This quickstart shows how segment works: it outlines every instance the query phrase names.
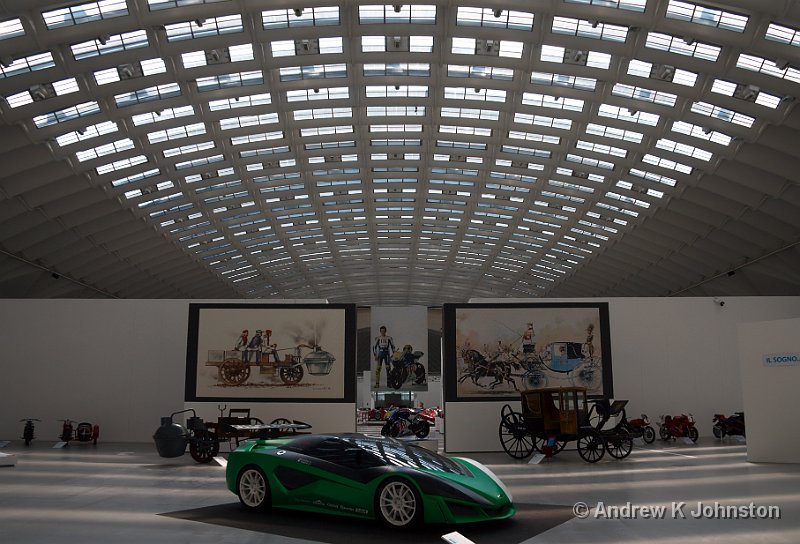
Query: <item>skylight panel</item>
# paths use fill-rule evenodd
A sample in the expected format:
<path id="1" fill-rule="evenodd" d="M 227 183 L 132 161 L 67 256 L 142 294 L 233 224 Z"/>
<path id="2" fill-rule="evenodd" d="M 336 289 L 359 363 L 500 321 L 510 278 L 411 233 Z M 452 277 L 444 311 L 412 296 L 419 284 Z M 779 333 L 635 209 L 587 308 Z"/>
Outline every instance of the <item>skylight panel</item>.
<path id="1" fill-rule="evenodd" d="M 513 81 L 514 73 L 513 69 L 488 66 L 450 65 L 448 65 L 447 73 L 448 77 L 478 78 L 483 79 L 492 79 L 506 81 Z"/>
<path id="2" fill-rule="evenodd" d="M 619 96 L 656 104 L 663 105 L 670 107 L 674 106 L 677 100 L 677 95 L 653 90 L 640 87 L 616 83 L 612 89 L 612 95 Z"/>
<path id="3" fill-rule="evenodd" d="M 796 47 L 800 47 L 800 31 L 794 28 L 778 24 L 773 22 L 769 26 L 764 37 L 766 40 L 773 41 Z"/>
<path id="4" fill-rule="evenodd" d="M 92 40 L 75 44 L 70 46 L 73 57 L 76 61 L 85 59 L 97 56 L 111 54 L 146 47 L 150 44 L 145 30 L 136 30 L 130 32 L 112 35 L 104 35 Z"/>
<path id="5" fill-rule="evenodd" d="M 118 126 L 116 122 L 111 121 L 107 121 L 96 124 L 74 131 L 69 132 L 60 136 L 56 137 L 56 142 L 61 148 L 69 145 L 87 140 L 103 135 L 112 133 L 118 131 Z"/>
<path id="6" fill-rule="evenodd" d="M 472 26 L 498 28 L 504 28 L 514 30 L 530 31 L 533 29 L 534 13 L 508 10 L 458 6 L 456 24 L 459 26 Z"/>
<path id="7" fill-rule="evenodd" d="M 687 144 L 683 144 L 666 138 L 660 138 L 656 144 L 656 148 L 688 156 L 697 159 L 705 161 L 710 161 L 713 155 L 711 152 Z"/>
<path id="8" fill-rule="evenodd" d="M 761 91 L 759 87 L 752 85 L 748 85 L 717 79 L 715 78 L 711 91 L 715 93 L 758 104 L 775 110 L 781 103 L 781 98 L 777 96 Z"/>
<path id="9" fill-rule="evenodd" d="M 99 1 L 80 4 L 48 11 L 43 11 L 42 16 L 46 25 L 49 30 L 63 27 L 76 25 L 128 15 L 127 5 L 125 0 L 101 0 Z"/>
<path id="10" fill-rule="evenodd" d="M 602 69 L 608 69 L 611 61 L 611 54 L 587 50 L 570 50 L 563 47 L 546 45 L 542 45 L 540 59 L 543 62 L 563 63 Z"/>
<path id="11" fill-rule="evenodd" d="M 569 162 L 572 162 L 601 169 L 610 170 L 614 170 L 615 166 L 613 162 L 601 160 L 570 153 L 568 153 L 565 159 Z"/>
<path id="12" fill-rule="evenodd" d="M 616 183 L 617 187 L 634 192 L 637 192 L 653 198 L 662 199 L 665 194 L 663 191 L 659 191 L 651 188 L 642 187 L 638 187 L 629 182 L 624 180 L 621 180 Z"/>
<path id="13" fill-rule="evenodd" d="M 171 84 L 160 85 L 120 94 L 113 97 L 118 108 L 129 106 L 134 104 L 157 100 L 181 95 L 181 91 L 180 86 L 176 83 L 169 83 Z"/>
<path id="14" fill-rule="evenodd" d="M 340 23 L 339 6 L 324 6 L 322 7 L 283 9 L 262 11 L 262 25 L 265 30 L 284 28 L 339 25 Z"/>
<path id="15" fill-rule="evenodd" d="M 143 60 L 134 64 L 125 64 L 113 68 L 95 71 L 94 75 L 96 83 L 100 86 L 118 82 L 124 79 L 130 79 L 135 77 L 155 75 L 166 72 L 166 66 L 164 60 L 160 58 Z"/>
<path id="16" fill-rule="evenodd" d="M 488 128 L 478 127 L 472 127 L 460 125 L 440 125 L 438 132 L 444 134 L 455 134 L 476 136 L 485 137 L 491 137 L 492 130 Z"/>
<path id="17" fill-rule="evenodd" d="M 8 105 L 12 109 L 28 105 L 34 102 L 44 101 L 56 97 L 62 96 L 76 92 L 80 90 L 75 77 L 66 79 L 40 85 L 36 85 L 26 90 L 6 97 L 6 101 Z"/>
<path id="18" fill-rule="evenodd" d="M 76 151 L 75 155 L 79 162 L 95 159 L 100 157 L 125 151 L 134 148 L 134 144 L 132 140 L 128 138 L 120 140 L 85 150 L 81 151 Z"/>
<path id="19" fill-rule="evenodd" d="M 559 145 L 561 141 L 561 137 L 550 135 L 527 132 L 523 131 L 509 130 L 508 135 L 509 139 L 518 139 L 527 141 L 548 143 L 547 144 Z"/>
<path id="20" fill-rule="evenodd" d="M 618 119 L 624 121 L 643 124 L 649 126 L 657 126 L 660 118 L 659 115 L 647 112 L 638 111 L 607 104 L 601 104 L 598 113 L 599 117 L 604 117 Z"/>
<path id="21" fill-rule="evenodd" d="M 294 40 L 279 40 L 271 42 L 271 48 L 273 57 L 277 58 L 300 55 L 317 54 L 334 54 L 343 52 L 343 37 L 319 37 L 321 38 Z"/>
<path id="22" fill-rule="evenodd" d="M 473 100 L 504 103 L 506 99 L 506 91 L 495 89 L 456 87 L 445 87 L 444 89 L 444 98 L 456 100 Z"/>
<path id="23" fill-rule="evenodd" d="M 345 64 L 323 64 L 319 65 L 296 66 L 280 68 L 279 70 L 281 82 L 288 81 L 312 79 L 339 78 L 347 77 L 347 69 Z"/>
<path id="24" fill-rule="evenodd" d="M 100 108 L 98 103 L 94 101 L 89 101 L 45 114 L 34 117 L 33 120 L 37 128 L 42 128 L 60 123 L 95 114 L 100 112 Z"/>
<path id="25" fill-rule="evenodd" d="M 546 116 L 515 112 L 513 122 L 523 124 L 530 125 L 543 126 L 565 130 L 570 130 L 572 126 L 572 119 L 567 119 L 555 118 Z"/>
<path id="26" fill-rule="evenodd" d="M 296 110 L 293 112 L 294 120 L 298 121 L 314 119 L 320 119 L 341 118 L 352 117 L 352 108 L 346 107 L 342 107 L 340 108 L 328 108 L 308 109 Z"/>
<path id="27" fill-rule="evenodd" d="M 578 140 L 575 145 L 577 149 L 588 150 L 597 153 L 610 155 L 625 158 L 627 155 L 627 150 L 609 145 L 596 143 L 583 140 Z"/>
<path id="28" fill-rule="evenodd" d="M 207 51 L 203 50 L 190 52 L 181 54 L 181 58 L 184 69 L 188 69 L 205 66 L 219 62 L 225 61 L 236 62 L 249 61 L 254 59 L 253 46 L 249 44 L 235 45 L 220 49 L 214 49 Z"/>
<path id="29" fill-rule="evenodd" d="M 430 64 L 426 63 L 365 63 L 363 66 L 363 73 L 365 77 L 384 76 L 421 76 L 428 77 L 431 73 Z"/>
<path id="30" fill-rule="evenodd" d="M 160 175 L 160 170 L 156 168 L 141 172 L 129 175 L 125 177 L 116 179 L 111 181 L 111 185 L 114 187 L 118 187 L 130 184 L 137 183 L 146 179 Z"/>
<path id="31" fill-rule="evenodd" d="M 50 52 L 44 52 L 16 59 L 11 59 L 11 62 L 0 63 L 0 78 L 6 78 L 54 67 L 55 63 Z"/>
<path id="32" fill-rule="evenodd" d="M 217 146 L 213 140 L 195 144 L 189 144 L 174 148 L 165 149 L 162 153 L 165 158 L 167 158 L 213 149 Z"/>
<path id="33" fill-rule="evenodd" d="M 0 41 L 25 35 L 25 31 L 20 19 L 16 18 L 3 21 L 0 21 Z"/>
<path id="34" fill-rule="evenodd" d="M 685 86 L 694 87 L 699 74 L 669 65 L 661 64 L 655 64 L 648 62 L 632 59 L 629 64 L 627 73 L 634 76 L 666 81 Z"/>
<path id="35" fill-rule="evenodd" d="M 218 36 L 241 32 L 243 31 L 242 20 L 241 15 L 237 14 L 204 19 L 201 18 L 189 21 L 166 25 L 165 28 L 168 42 L 173 42 L 212 36 Z"/>
<path id="36" fill-rule="evenodd" d="M 152 132 L 147 134 L 147 137 L 150 144 L 155 144 L 167 141 L 196 136 L 206 134 L 206 128 L 204 123 L 201 122 L 192 124 L 169 128 L 169 129 Z"/>
<path id="37" fill-rule="evenodd" d="M 131 118 L 134 126 L 138 126 L 155 123 L 163 121 L 170 120 L 182 117 L 192 116 L 195 112 L 193 106 L 180 106 L 182 107 L 168 108 L 158 111 L 134 115 Z"/>
<path id="38" fill-rule="evenodd" d="M 500 111 L 480 109 L 447 107 L 441 107 L 441 117 L 455 117 L 465 119 L 476 119 L 498 121 Z"/>
<path id="39" fill-rule="evenodd" d="M 729 30 L 741 33 L 743 32 L 749 19 L 747 16 L 707 6 L 676 0 L 670 0 L 667 7 L 666 18 L 689 22 L 702 25 L 716 27 L 725 30 Z"/>
<path id="40" fill-rule="evenodd" d="M 726 122 L 751 128 L 755 121 L 755 118 L 732 110 L 704 102 L 693 102 L 691 112 L 717 119 Z"/>
<path id="41" fill-rule="evenodd" d="M 522 99 L 522 104 L 568 111 L 575 111 L 580 112 L 583 110 L 584 102 L 583 100 L 543 94 L 524 92 Z"/>
<path id="42" fill-rule="evenodd" d="M 532 72 L 530 80 L 532 84 L 544 85 L 558 87 L 573 88 L 578 90 L 595 91 L 597 80 L 592 78 L 539 72 Z"/>
<path id="43" fill-rule="evenodd" d="M 373 52 L 398 52 L 429 53 L 433 52 L 434 36 L 421 36 L 415 35 L 406 37 L 398 36 L 362 36 L 362 52 L 368 53 Z"/>
<path id="44" fill-rule="evenodd" d="M 631 131 L 594 123 L 588 123 L 585 133 L 600 136 L 636 143 L 638 144 L 642 142 L 644 136 L 642 133 Z"/>
<path id="45" fill-rule="evenodd" d="M 272 103 L 270 93 L 262 93 L 258 94 L 209 101 L 209 107 L 210 111 L 220 111 L 248 107 L 268 105 Z"/>
<path id="46" fill-rule="evenodd" d="M 322 88 L 308 89 L 290 90 L 286 91 L 287 102 L 311 101 L 320 100 L 330 100 L 345 99 L 349 98 L 349 87 L 332 87 L 330 88 Z"/>
<path id="47" fill-rule="evenodd" d="M 789 65 L 788 60 L 778 59 L 774 61 L 762 58 L 754 55 L 740 54 L 736 66 L 743 69 L 760 73 L 798 83 L 800 83 L 800 70 Z"/>
<path id="48" fill-rule="evenodd" d="M 382 116 L 425 116 L 426 112 L 425 106 L 367 106 L 367 117 Z"/>
<path id="49" fill-rule="evenodd" d="M 521 59 L 524 48 L 522 42 L 513 41 L 507 40 L 487 40 L 472 38 L 466 38 L 452 37 L 452 44 L 451 53 L 455 54 L 470 55 L 474 55 L 495 56 Z"/>
<path id="50" fill-rule="evenodd" d="M 349 134 L 354 132 L 354 125 L 338 125 L 336 126 L 302 128 L 300 130 L 300 136 L 305 137 L 320 136 L 338 134 Z M 418 124 L 420 133 L 422 129 Z"/>
<path id="51" fill-rule="evenodd" d="M 187 6 L 191 6 L 201 4 L 207 4 L 231 1 L 229 0 L 148 0 L 148 6 L 151 11 L 156 11 L 178 7 Z"/>
<path id="52" fill-rule="evenodd" d="M 599 22 L 596 20 L 586 20 L 555 16 L 553 20 L 551 29 L 553 34 L 569 35 L 584 38 L 588 38 L 621 43 L 626 42 L 628 27 Z"/>
<path id="53" fill-rule="evenodd" d="M 642 158 L 642 162 L 686 174 L 692 174 L 692 167 L 678 162 L 667 159 L 651 154 L 647 154 Z"/>
<path id="54" fill-rule="evenodd" d="M 136 156 L 124 159 L 96 167 L 96 172 L 98 175 L 102 175 L 132 167 L 141 164 L 147 163 L 148 161 L 147 157 L 143 155 Z"/>
<path id="55" fill-rule="evenodd" d="M 672 131 L 726 146 L 730 145 L 732 138 L 725 134 L 697 125 L 681 121 L 674 121 L 672 127 Z"/>
<path id="56" fill-rule="evenodd" d="M 263 84 L 264 80 L 262 71 L 256 70 L 254 71 L 241 72 L 198 78 L 196 80 L 197 88 L 199 92 L 207 92 L 221 89 Z"/>
<path id="57" fill-rule="evenodd" d="M 477 150 L 485 151 L 487 148 L 487 144 L 482 142 L 466 142 L 447 140 L 440 140 L 436 139 L 436 147 Z M 413 140 L 418 143 L 414 145 L 421 145 L 421 140 Z"/>
<path id="58" fill-rule="evenodd" d="M 566 3 L 590 5 L 639 12 L 644 12 L 646 8 L 647 0 L 562 0 Z"/>
<path id="59" fill-rule="evenodd" d="M 436 5 L 406 5 L 397 4 L 393 5 L 365 5 L 359 6 L 359 24 L 395 24 L 402 23 L 425 24 L 436 24 Z"/>
<path id="60" fill-rule="evenodd" d="M 646 180 L 651 182 L 673 187 L 677 186 L 677 181 L 674 179 L 666 176 L 643 170 L 634 168 L 630 168 L 629 174 Z"/>
<path id="61" fill-rule="evenodd" d="M 429 94 L 429 90 L 428 86 L 412 85 L 367 85 L 365 90 L 368 98 L 406 97 L 428 98 Z"/>
<path id="62" fill-rule="evenodd" d="M 548 179 L 548 185 L 561 189 L 564 189 L 592 194 L 594 193 L 594 188 L 574 183 L 570 183 L 552 179 Z"/>
<path id="63" fill-rule="evenodd" d="M 671 52 L 679 55 L 692 57 L 713 62 L 717 61 L 721 51 L 720 47 L 675 36 L 653 32 L 649 32 L 647 36 L 645 47 L 658 50 Z"/>

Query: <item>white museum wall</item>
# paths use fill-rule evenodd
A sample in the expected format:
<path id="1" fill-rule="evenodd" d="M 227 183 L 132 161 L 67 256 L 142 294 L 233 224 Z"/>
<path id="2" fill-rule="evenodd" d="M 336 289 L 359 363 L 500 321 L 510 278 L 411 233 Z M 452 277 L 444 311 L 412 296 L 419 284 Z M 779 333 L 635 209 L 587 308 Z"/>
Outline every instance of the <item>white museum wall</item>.
<path id="1" fill-rule="evenodd" d="M 800 383 L 800 363 L 785 365 L 766 364 L 765 357 L 780 354 L 792 354 L 800 357 L 800 319 L 786 319 L 784 320 L 740 324 L 738 330 L 739 349 L 741 356 L 741 373 L 743 381 L 743 396 L 747 437 L 747 459 L 752 462 L 800 463 L 800 433 L 793 432 L 795 415 L 792 408 Z"/>
<path id="2" fill-rule="evenodd" d="M 693 413 L 701 436 L 712 436 L 712 415 L 743 410 L 737 330 L 739 323 L 800 317 L 800 297 L 724 297 L 725 306 L 721 306 L 710 298 L 614 298 L 608 299 L 615 398 L 629 400 L 627 411 L 629 418 L 639 417 L 642 412 L 647 414 L 656 429 L 659 416 L 665 414 Z M 498 435 L 501 408 L 505 402 L 447 402 L 445 408 L 447 427 L 445 446 L 447 452 L 502 451 Z M 493 299 L 472 302 L 598 302 L 604 299 L 571 299 L 503 300 Z M 519 396 L 508 400 L 515 410 L 520 411 Z"/>
<path id="3" fill-rule="evenodd" d="M 174 300 L 61 300 L 5 299 L 0 304 L 0 344 L 2 348 L 2 377 L 0 385 L 0 440 L 19 440 L 22 432 L 21 418 L 33 417 L 43 420 L 36 425 L 36 440 L 57 442 L 61 427 L 60 419 L 85 420 L 100 426 L 100 441 L 149 442 L 162 417 L 186 407 L 195 407 L 201 417 L 215 420 L 219 413 L 216 403 L 184 403 L 187 328 L 189 303 L 198 301 Z M 250 407 L 254 416 L 266 421 L 281 417 L 309 422 L 317 432 L 355 431 L 355 403 L 252 403 L 228 402 L 228 407 Z"/>

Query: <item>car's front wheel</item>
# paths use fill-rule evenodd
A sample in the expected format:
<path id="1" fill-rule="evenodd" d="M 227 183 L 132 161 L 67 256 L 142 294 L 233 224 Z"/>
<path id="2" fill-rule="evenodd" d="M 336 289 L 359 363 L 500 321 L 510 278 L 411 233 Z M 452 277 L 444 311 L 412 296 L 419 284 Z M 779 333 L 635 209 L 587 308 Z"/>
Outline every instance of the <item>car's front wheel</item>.
<path id="1" fill-rule="evenodd" d="M 423 509 L 421 497 L 417 490 L 409 483 L 401 479 L 390 479 L 381 484 L 376 494 L 375 507 L 377 517 L 383 523 L 396 528 L 404 528 L 416 525 L 422 521 Z"/>
<path id="2" fill-rule="evenodd" d="M 260 468 L 251 465 L 246 467 L 240 472 L 237 482 L 237 494 L 241 503 L 246 507 L 250 509 L 268 509 L 271 505 L 271 500 L 270 496 L 269 485 L 263 472 Z"/>

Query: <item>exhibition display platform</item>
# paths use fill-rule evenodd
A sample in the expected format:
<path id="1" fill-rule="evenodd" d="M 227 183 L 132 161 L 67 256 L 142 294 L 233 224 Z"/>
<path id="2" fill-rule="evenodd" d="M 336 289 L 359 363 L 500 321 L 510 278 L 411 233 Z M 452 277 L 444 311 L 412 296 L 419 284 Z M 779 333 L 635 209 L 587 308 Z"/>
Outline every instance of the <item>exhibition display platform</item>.
<path id="1" fill-rule="evenodd" d="M 657 441 L 649 447 L 638 444 L 626 461 L 604 460 L 589 466 L 572 450 L 535 465 L 510 459 L 504 452 L 465 454 L 489 466 L 510 488 L 519 513 L 509 521 L 475 525 L 428 527 L 410 533 L 390 530 L 374 522 L 275 511 L 263 514 L 243 511 L 236 497 L 225 488 L 223 467 L 219 463 L 197 464 L 188 454 L 174 459 L 160 458 L 152 443 L 102 443 L 96 446 L 77 444 L 56 450 L 50 442 L 38 440 L 26 448 L 21 441 L 13 441 L 1 451 L 17 456 L 16 466 L 0 467 L 0 533 L 3 541 L 33 544 L 106 541 L 118 543 L 235 544 L 292 542 L 296 543 L 441 542 L 441 535 L 456 530 L 475 543 L 501 543 L 657 542 L 662 544 L 704 541 L 749 544 L 753 542 L 796 543 L 800 537 L 795 520 L 800 517 L 800 465 L 747 463 L 745 445 L 737 440 L 718 440 L 702 437 L 696 445 Z"/>

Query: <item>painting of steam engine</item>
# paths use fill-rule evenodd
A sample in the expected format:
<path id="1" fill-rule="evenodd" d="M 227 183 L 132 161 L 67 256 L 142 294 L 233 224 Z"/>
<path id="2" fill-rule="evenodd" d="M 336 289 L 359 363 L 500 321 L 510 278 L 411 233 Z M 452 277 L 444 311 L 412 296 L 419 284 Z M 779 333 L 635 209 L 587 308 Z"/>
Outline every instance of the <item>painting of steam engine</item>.
<path id="1" fill-rule="evenodd" d="M 235 399 L 240 400 L 332 400 L 343 399 L 347 393 L 347 376 L 354 373 L 354 307 L 347 305 L 236 305 L 192 304 L 190 308 L 189 341 L 187 351 L 187 400 Z"/>
<path id="2" fill-rule="evenodd" d="M 445 359 L 448 370 L 445 381 L 445 393 L 448 400 L 486 400 L 518 397 L 519 391 L 550 387 L 585 386 L 589 395 L 597 397 L 612 394 L 611 360 L 608 315 L 608 305 L 604 303 L 578 303 L 564 304 L 542 303 L 538 304 L 485 304 L 445 305 L 444 312 Z"/>

